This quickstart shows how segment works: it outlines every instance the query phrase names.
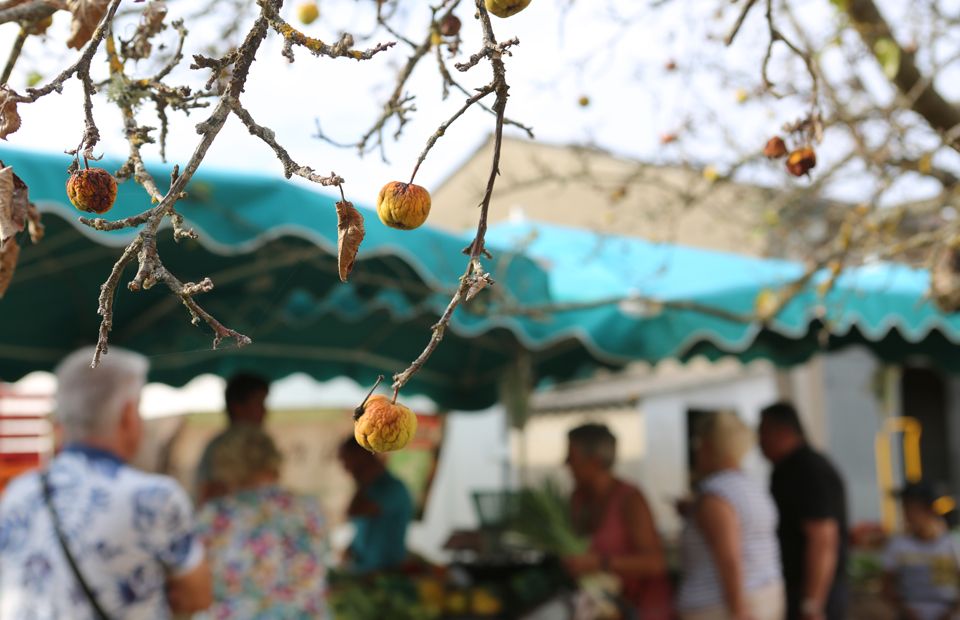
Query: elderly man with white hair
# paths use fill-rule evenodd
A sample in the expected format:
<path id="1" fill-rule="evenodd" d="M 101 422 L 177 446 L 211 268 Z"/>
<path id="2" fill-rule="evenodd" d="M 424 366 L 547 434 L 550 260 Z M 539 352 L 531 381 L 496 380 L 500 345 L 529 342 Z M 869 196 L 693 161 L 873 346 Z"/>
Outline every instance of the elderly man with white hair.
<path id="1" fill-rule="evenodd" d="M 0 618 L 121 620 L 170 618 L 173 613 L 190 613 L 210 606 L 212 595 L 211 579 L 202 544 L 195 536 L 190 499 L 181 487 L 170 477 L 142 472 L 127 464 L 137 452 L 144 431 L 138 407 L 149 364 L 143 356 L 114 347 L 97 368 L 91 370 L 92 347 L 71 353 L 58 367 L 57 416 L 66 443 L 63 449 L 43 471 L 27 473 L 11 481 L 0 499 Z"/>

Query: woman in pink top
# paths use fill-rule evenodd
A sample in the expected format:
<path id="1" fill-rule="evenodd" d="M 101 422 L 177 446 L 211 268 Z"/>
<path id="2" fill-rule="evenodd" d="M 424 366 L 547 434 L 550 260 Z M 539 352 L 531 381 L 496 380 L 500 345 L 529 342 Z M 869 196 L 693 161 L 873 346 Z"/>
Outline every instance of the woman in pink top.
<path id="1" fill-rule="evenodd" d="M 672 594 L 664 554 L 649 507 L 642 493 L 635 487 L 614 477 L 611 471 L 615 459 L 616 439 L 605 425 L 588 424 L 569 431 L 569 448 L 566 462 L 574 478 L 575 488 L 571 501 L 573 525 L 582 533 L 591 535 L 590 549 L 586 554 L 564 558 L 564 563 L 568 571 L 575 576 L 597 572 L 611 572 L 620 577 L 623 587 L 622 598 L 639 613 L 641 620 L 669 620 L 672 616 L 671 604 Z"/>

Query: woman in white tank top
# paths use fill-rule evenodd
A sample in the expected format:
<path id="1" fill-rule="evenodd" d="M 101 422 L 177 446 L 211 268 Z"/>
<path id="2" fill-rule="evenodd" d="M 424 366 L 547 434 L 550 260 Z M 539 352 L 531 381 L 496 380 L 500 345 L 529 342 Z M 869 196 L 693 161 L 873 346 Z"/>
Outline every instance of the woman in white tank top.
<path id="1" fill-rule="evenodd" d="M 697 435 L 696 456 L 697 472 L 701 477 L 696 500 L 686 522 L 681 540 L 683 577 L 676 604 L 682 620 L 783 620 L 785 613 L 785 598 L 777 536 L 777 509 L 769 493 L 739 470 L 740 461 L 753 445 L 753 432 L 731 412 L 720 412 L 709 419 Z"/>

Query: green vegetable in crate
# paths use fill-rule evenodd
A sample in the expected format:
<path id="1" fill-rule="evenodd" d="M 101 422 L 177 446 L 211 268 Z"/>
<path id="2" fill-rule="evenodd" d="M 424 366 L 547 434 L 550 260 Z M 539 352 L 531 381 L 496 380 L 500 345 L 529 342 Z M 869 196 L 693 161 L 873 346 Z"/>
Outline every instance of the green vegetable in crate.
<path id="1" fill-rule="evenodd" d="M 336 585 L 331 585 L 329 604 L 336 620 L 433 620 L 439 616 L 438 612 L 422 605 L 419 599 L 417 584 L 407 576 L 383 575 L 374 578 L 372 585 L 368 580 L 343 576 L 336 579 Z"/>
<path id="2" fill-rule="evenodd" d="M 589 547 L 589 538 L 579 535 L 575 530 L 571 521 L 569 501 L 554 481 L 548 479 L 540 489 L 528 488 L 521 491 L 519 497 L 519 508 L 517 513 L 508 525 L 509 529 L 524 536 L 530 543 L 543 550 L 561 556 L 583 554 Z"/>
<path id="3" fill-rule="evenodd" d="M 554 481 L 547 479 L 540 489 L 528 488 L 520 492 L 518 512 L 510 522 L 510 529 L 522 535 L 533 545 L 561 557 L 581 554 L 589 550 L 590 540 L 576 532 L 571 520 L 569 500 Z M 577 582 L 580 595 L 580 604 L 590 609 L 589 616 L 599 619 L 618 617 L 619 613 L 612 599 L 620 594 L 621 586 L 620 581 L 615 575 L 598 573 L 578 577 Z"/>

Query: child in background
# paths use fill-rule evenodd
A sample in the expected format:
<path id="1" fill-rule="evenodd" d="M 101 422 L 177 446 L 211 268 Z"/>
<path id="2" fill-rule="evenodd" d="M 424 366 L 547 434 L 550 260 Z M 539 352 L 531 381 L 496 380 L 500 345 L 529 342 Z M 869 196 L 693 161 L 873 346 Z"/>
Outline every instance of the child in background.
<path id="1" fill-rule="evenodd" d="M 951 536 L 944 519 L 934 507 L 939 496 L 931 484 L 922 482 L 907 484 L 900 493 L 906 533 L 892 537 L 883 555 L 883 594 L 895 607 L 903 620 L 948 620 L 957 618 L 958 596 L 960 589 L 960 544 Z"/>

